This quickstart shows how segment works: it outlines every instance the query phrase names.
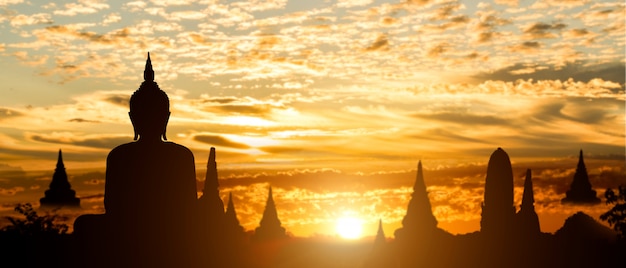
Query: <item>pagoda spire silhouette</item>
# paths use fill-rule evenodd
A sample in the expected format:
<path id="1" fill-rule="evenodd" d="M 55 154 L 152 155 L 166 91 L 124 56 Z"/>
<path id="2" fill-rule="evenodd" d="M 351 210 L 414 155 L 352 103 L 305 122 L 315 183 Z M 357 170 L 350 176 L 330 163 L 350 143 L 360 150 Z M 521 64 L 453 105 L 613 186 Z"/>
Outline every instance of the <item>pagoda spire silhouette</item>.
<path id="1" fill-rule="evenodd" d="M 49 186 L 49 189 L 45 191 L 45 197 L 40 199 L 40 203 L 42 207 L 58 207 L 62 206 L 71 207 L 80 207 L 80 199 L 75 197 L 75 191 L 71 189 L 71 186 L 68 179 L 64 165 L 62 156 L 62 152 L 63 151 L 59 150 L 57 163 L 55 171 L 53 175 L 52 180 Z"/>
<path id="2" fill-rule="evenodd" d="M 401 238 L 404 236 L 412 237 L 431 232 L 433 230 L 437 229 L 437 221 L 432 212 L 432 209 L 427 190 L 425 185 L 421 161 L 418 161 L 417 173 L 412 195 L 407 209 L 407 213 L 403 219 L 402 224 L 402 228 L 395 230 L 395 238 Z"/>
<path id="3" fill-rule="evenodd" d="M 536 234 L 540 233 L 540 226 L 538 216 L 535 210 L 534 205 L 534 194 L 532 180 L 532 174 L 531 169 L 527 169 L 521 206 L 520 210 L 517 214 L 517 223 L 521 229 L 524 234 Z"/>
<path id="4" fill-rule="evenodd" d="M 504 237 L 511 233 L 514 222 L 515 213 L 516 209 L 513 203 L 513 176 L 511 163 L 508 154 L 501 148 L 497 148 L 490 157 L 487 168 L 487 172 L 485 182 L 484 201 L 482 205 L 481 222 L 481 232 L 492 234 L 498 237 Z"/>
<path id="5" fill-rule="evenodd" d="M 596 204 L 602 201 L 596 196 L 596 191 L 592 189 L 589 179 L 585 164 L 583 158 L 583 152 L 581 148 L 579 155 L 579 159 L 572 183 L 571 183 L 570 188 L 566 193 L 566 197 L 562 199 L 562 203 Z"/>
<path id="6" fill-rule="evenodd" d="M 379 223 L 377 232 L 374 243 L 374 247 L 378 247 L 382 246 L 386 244 L 386 239 L 382 225 L 382 219 L 379 219 Z"/>
<path id="7" fill-rule="evenodd" d="M 209 156 L 207 164 L 207 168 L 202 196 L 199 198 L 200 206 L 201 213 L 205 213 L 215 220 L 222 220 L 224 216 L 224 205 L 222 200 L 219 195 L 219 187 L 217 167 L 216 160 L 216 151 L 214 147 L 211 147 Z"/>
<path id="8" fill-rule="evenodd" d="M 200 236 L 203 237 L 204 242 L 207 247 L 205 253 L 206 261 L 212 265 L 218 265 L 224 261 L 226 249 L 222 246 L 227 239 L 228 233 L 224 231 L 225 223 L 225 215 L 223 202 L 219 195 L 219 188 L 216 158 L 216 151 L 214 147 L 211 147 L 208 159 L 203 192 L 202 196 L 198 199 L 199 227 Z"/>
<path id="9" fill-rule="evenodd" d="M 285 229 L 281 225 L 281 223 L 278 217 L 273 197 L 272 189 L 270 185 L 269 190 L 268 197 L 261 221 L 260 222 L 260 226 L 256 228 L 253 236 L 253 240 L 259 241 L 263 241 L 279 239 L 286 238 L 287 236 Z"/>
<path id="10" fill-rule="evenodd" d="M 240 225 L 240 221 L 238 220 L 233 200 L 232 193 L 229 193 L 227 208 L 225 214 L 225 227 L 234 235 L 243 235 L 244 231 L 243 227 Z"/>

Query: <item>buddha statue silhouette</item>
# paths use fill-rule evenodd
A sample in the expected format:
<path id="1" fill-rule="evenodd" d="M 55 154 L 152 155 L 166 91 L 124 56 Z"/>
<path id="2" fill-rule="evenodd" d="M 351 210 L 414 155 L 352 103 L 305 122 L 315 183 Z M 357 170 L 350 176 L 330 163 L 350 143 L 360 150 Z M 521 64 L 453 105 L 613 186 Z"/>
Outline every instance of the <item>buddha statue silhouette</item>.
<path id="1" fill-rule="evenodd" d="M 134 142 L 119 145 L 110 152 L 107 158 L 104 201 L 105 215 L 83 215 L 74 222 L 74 232 L 80 240 L 88 246 L 98 242 L 103 248 L 92 248 L 96 251 L 101 250 L 113 262 L 106 265 L 153 267 L 193 266 L 185 261 L 193 260 L 189 249 L 197 247 L 193 235 L 197 199 L 194 156 L 191 151 L 182 145 L 167 141 L 166 130 L 170 114 L 168 96 L 154 81 L 154 74 L 149 53 L 144 74 L 144 81 L 131 97 L 129 116 L 134 129 Z M 100 232 L 107 233 L 104 237 Z"/>

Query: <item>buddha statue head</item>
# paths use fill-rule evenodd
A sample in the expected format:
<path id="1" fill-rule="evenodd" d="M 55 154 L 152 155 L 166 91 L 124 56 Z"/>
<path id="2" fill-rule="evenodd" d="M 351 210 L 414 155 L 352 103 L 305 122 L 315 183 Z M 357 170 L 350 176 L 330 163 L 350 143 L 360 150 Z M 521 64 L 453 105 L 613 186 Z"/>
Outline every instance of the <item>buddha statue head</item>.
<path id="1" fill-rule="evenodd" d="M 134 140 L 143 138 L 148 139 L 159 139 L 167 140 L 166 135 L 166 129 L 170 114 L 169 107 L 169 99 L 166 93 L 160 89 L 154 79 L 154 72 L 152 68 L 149 52 L 144 72 L 144 80 L 138 90 L 134 92 L 130 99 L 130 110 L 129 114 L 134 130 Z"/>

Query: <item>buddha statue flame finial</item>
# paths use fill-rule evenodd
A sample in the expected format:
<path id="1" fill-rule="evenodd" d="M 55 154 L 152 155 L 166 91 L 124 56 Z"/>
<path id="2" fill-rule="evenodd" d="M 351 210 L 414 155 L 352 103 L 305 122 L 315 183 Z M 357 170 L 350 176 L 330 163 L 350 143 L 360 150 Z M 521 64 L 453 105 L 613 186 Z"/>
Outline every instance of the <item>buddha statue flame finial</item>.
<path id="1" fill-rule="evenodd" d="M 150 53 L 148 52 L 144 73 L 144 80 L 147 81 L 154 81 L 154 71 L 152 67 L 150 56 Z"/>

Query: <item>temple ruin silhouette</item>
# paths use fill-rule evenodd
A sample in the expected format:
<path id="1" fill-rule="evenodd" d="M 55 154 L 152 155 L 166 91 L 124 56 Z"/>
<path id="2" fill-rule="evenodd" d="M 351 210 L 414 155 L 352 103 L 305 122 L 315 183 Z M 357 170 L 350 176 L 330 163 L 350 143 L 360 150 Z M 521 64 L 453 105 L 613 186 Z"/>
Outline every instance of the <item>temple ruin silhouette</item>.
<path id="1" fill-rule="evenodd" d="M 518 228 L 518 231 L 523 233 L 527 235 L 532 235 L 540 233 L 540 226 L 538 216 L 535 210 L 534 203 L 534 194 L 532 180 L 532 171 L 529 169 L 527 169 L 526 175 L 524 183 L 524 187 L 522 201 L 520 209 L 516 215 L 516 220 Z"/>
<path id="2" fill-rule="evenodd" d="M 254 241 L 266 241 L 270 240 L 283 239 L 288 237 L 285 228 L 281 226 L 281 223 L 278 217 L 276 208 L 272 192 L 272 188 L 270 185 L 269 189 L 266 204 L 259 227 L 256 228 L 253 237 L 252 237 Z"/>
<path id="3" fill-rule="evenodd" d="M 579 155 L 579 159 L 577 167 L 570 188 L 566 193 L 566 197 L 561 200 L 565 204 L 571 203 L 574 204 L 597 204 L 602 201 L 598 198 L 595 190 L 593 190 L 591 185 L 583 158 L 583 152 L 581 148 Z"/>
<path id="4" fill-rule="evenodd" d="M 68 178 L 63 161 L 61 149 L 60 151 L 59 149 L 57 162 L 55 170 L 53 174 L 49 189 L 45 191 L 45 197 L 40 199 L 40 203 L 41 207 L 46 208 L 71 207 L 80 207 L 80 199 L 76 197 L 74 189 L 72 191 Z"/>
<path id="5" fill-rule="evenodd" d="M 438 231 L 436 217 L 433 215 L 430 201 L 424 179 L 421 160 L 419 161 L 417 167 L 416 177 L 411 198 L 408 205 L 407 212 L 402 221 L 402 227 L 396 230 L 394 233 L 396 240 L 400 241 L 404 240 L 413 241 L 418 238 L 421 239 L 425 238 Z"/>
<path id="6" fill-rule="evenodd" d="M 229 193 L 228 201 L 226 210 L 225 215 L 225 227 L 226 231 L 232 235 L 234 239 L 241 239 L 245 236 L 245 231 L 238 218 L 237 215 L 234 204 L 232 193 Z"/>
<path id="7" fill-rule="evenodd" d="M 381 247 L 385 245 L 387 241 L 386 242 L 385 232 L 384 234 L 382 219 L 379 219 L 378 227 L 375 239 L 374 240 L 374 247 Z"/>
<path id="8" fill-rule="evenodd" d="M 482 206 L 481 220 L 480 224 L 482 233 L 485 233 L 495 237 L 504 237 L 510 235 L 514 230 L 515 208 L 513 194 L 513 175 L 512 168 L 508 154 L 502 148 L 498 148 L 491 155 L 487 166 L 487 170 L 485 182 L 484 199 Z"/>

